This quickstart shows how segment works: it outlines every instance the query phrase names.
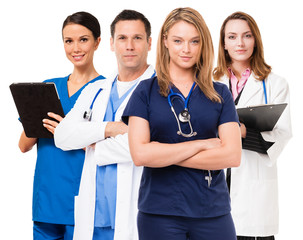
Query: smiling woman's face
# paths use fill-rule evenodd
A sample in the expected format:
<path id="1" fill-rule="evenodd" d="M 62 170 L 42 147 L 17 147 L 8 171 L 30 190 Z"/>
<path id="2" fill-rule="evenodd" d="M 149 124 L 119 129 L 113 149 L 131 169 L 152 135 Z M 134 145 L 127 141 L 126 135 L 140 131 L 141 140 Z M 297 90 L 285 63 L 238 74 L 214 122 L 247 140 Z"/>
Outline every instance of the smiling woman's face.
<path id="1" fill-rule="evenodd" d="M 91 31 L 87 28 L 81 25 L 77 24 L 69 24 L 64 27 L 62 33 L 63 35 L 64 47 L 67 58 L 73 63 L 75 67 L 82 67 L 87 66 L 93 63 L 93 59 L 94 51 L 97 49 L 100 42 L 100 37 L 96 41 Z"/>
<path id="2" fill-rule="evenodd" d="M 231 20 L 229 21 L 228 21 L 225 27 L 225 36 L 224 40 L 225 44 L 224 46 L 225 50 L 227 50 L 230 57 L 233 63 L 237 62 L 241 62 L 245 64 L 249 64 L 249 60 L 253 53 L 255 44 L 255 40 L 250 28 L 245 20 Z"/>

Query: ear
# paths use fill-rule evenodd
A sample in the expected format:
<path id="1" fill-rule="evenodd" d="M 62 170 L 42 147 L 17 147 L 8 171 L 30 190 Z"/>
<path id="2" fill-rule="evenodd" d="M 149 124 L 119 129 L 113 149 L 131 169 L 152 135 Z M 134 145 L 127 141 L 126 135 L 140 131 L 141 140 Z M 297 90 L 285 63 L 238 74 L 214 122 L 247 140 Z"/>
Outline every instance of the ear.
<path id="1" fill-rule="evenodd" d="M 110 45 L 111 51 L 114 51 L 114 40 L 111 36 L 110 41 Z"/>
<path id="2" fill-rule="evenodd" d="M 97 50 L 101 41 L 101 37 L 98 37 L 96 41 L 95 42 L 95 52 Z"/>
<path id="3" fill-rule="evenodd" d="M 148 42 L 148 51 L 152 50 L 151 49 L 152 39 L 153 38 L 149 37 Z"/>
<path id="4" fill-rule="evenodd" d="M 163 40 L 165 41 L 163 41 L 166 48 L 168 48 L 167 43 L 167 37 L 164 33 L 163 36 Z"/>

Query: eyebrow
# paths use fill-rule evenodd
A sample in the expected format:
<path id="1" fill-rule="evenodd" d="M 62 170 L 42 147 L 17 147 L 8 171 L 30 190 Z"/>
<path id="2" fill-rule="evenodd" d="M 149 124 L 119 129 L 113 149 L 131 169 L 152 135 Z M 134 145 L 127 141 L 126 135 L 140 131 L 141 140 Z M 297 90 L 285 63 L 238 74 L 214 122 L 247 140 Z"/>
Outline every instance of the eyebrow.
<path id="1" fill-rule="evenodd" d="M 84 38 L 85 37 L 89 38 L 91 36 L 87 35 L 83 35 L 78 38 Z M 65 39 L 71 39 L 72 37 L 67 36 L 65 37 L 63 38 Z"/>
<path id="2" fill-rule="evenodd" d="M 238 33 L 233 32 L 229 32 L 226 34 L 232 34 L 236 35 Z M 247 31 L 245 32 L 241 34 L 253 33 L 251 31 Z"/>
<path id="3" fill-rule="evenodd" d="M 132 37 L 139 36 L 144 37 L 144 34 L 138 33 L 134 34 L 130 36 L 126 33 L 125 34 L 121 33 L 122 34 L 118 34 L 116 37 L 126 36 L 127 37 Z"/>
<path id="4" fill-rule="evenodd" d="M 194 36 L 196 37 L 192 37 L 191 40 L 194 39 L 200 39 L 200 36 Z M 172 37 L 178 38 L 182 38 L 183 40 L 183 37 L 174 35 Z"/>

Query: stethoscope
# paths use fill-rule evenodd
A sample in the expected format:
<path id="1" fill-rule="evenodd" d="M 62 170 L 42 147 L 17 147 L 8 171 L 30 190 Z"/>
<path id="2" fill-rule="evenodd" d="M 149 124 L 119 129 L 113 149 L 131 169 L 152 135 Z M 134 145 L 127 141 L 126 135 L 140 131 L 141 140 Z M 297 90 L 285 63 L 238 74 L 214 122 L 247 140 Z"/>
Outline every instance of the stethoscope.
<path id="1" fill-rule="evenodd" d="M 102 90 L 102 88 L 100 88 L 96 94 L 89 108 L 89 110 L 84 112 L 83 118 L 88 121 L 91 121 L 92 114 L 92 110 L 94 105 L 94 103 L 96 99 Z"/>
<path id="2" fill-rule="evenodd" d="M 267 101 L 267 93 L 265 84 L 265 80 L 263 80 L 263 88 L 265 100 L 265 104 L 269 103 Z"/>
<path id="3" fill-rule="evenodd" d="M 102 90 L 102 88 L 100 88 L 96 94 L 89 108 L 89 110 L 84 112 L 83 118 L 88 121 L 92 121 L 91 120 L 93 109 L 94 103 L 96 99 Z M 156 71 L 154 69 L 154 72 L 152 76 L 150 77 L 152 78 L 156 75 Z M 115 78 L 115 79 L 113 83 L 116 81 L 117 81 L 118 75 Z"/>
<path id="4" fill-rule="evenodd" d="M 167 98 L 168 98 L 168 102 L 175 117 L 178 125 L 178 129 L 177 134 L 188 138 L 193 136 L 197 135 L 197 132 L 194 132 L 190 121 L 190 114 L 188 110 L 188 102 L 196 83 L 194 82 L 186 99 L 179 93 L 177 93 L 173 92 L 172 88 L 170 88 L 170 93 Z M 172 97 L 179 97 L 184 103 L 184 110 L 183 110 L 179 113 L 178 118 L 172 103 Z M 190 129 L 190 133 L 183 133 L 181 129 L 180 122 L 186 123 L 187 122 L 188 122 Z"/>

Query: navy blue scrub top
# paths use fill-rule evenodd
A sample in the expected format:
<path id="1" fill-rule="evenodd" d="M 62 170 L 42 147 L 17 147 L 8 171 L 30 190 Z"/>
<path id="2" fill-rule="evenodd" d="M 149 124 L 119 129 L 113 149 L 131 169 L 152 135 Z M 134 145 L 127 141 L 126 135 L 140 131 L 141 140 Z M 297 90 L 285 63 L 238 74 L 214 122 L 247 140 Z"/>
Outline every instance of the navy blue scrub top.
<path id="1" fill-rule="evenodd" d="M 208 175 L 207 171 L 176 166 L 172 165 L 164 168 L 154 168 L 144 167 L 139 194 L 139 201 L 138 206 L 140 211 L 152 214 L 170 215 L 199 218 L 221 216 L 230 212 L 230 200 L 223 170 L 212 171 L 212 180 L 210 188 L 204 177 Z M 143 118 L 149 122 L 150 128 L 150 140 L 165 143 L 175 143 L 199 139 L 203 139 L 214 138 L 218 136 L 218 126 L 228 122 L 238 122 L 238 118 L 233 99 L 229 90 L 225 85 L 217 82 L 213 83 L 216 90 L 222 98 L 222 103 L 213 102 L 207 98 L 198 86 L 193 90 L 188 103 L 188 107 L 193 128 L 198 134 L 190 138 L 186 138 L 177 134 L 178 127 L 177 122 L 170 108 L 167 97 L 160 96 L 157 76 L 148 80 L 142 81 L 133 93 L 123 114 L 123 121 L 127 124 L 129 116 L 135 116 Z M 177 116 L 184 108 L 184 104 L 180 97 L 172 100 Z M 183 132 L 188 133 L 190 132 L 188 124 L 181 123 Z M 182 94 L 179 90 L 173 86 L 173 91 Z"/>
<path id="2" fill-rule="evenodd" d="M 44 222 L 49 223 L 74 225 L 74 197 L 78 194 L 81 176 L 85 155 L 85 151 L 81 150 L 63 151 L 55 146 L 53 138 L 39 138 L 37 142 L 37 158 L 34 181 L 33 196 L 33 221 Z M 86 84 L 74 94 L 70 97 L 68 93 L 67 83 L 69 76 L 47 80 L 44 82 L 54 82 L 56 86 L 65 115 L 71 110 L 83 89 L 90 83 L 103 79 L 105 78 L 101 75 Z"/>

